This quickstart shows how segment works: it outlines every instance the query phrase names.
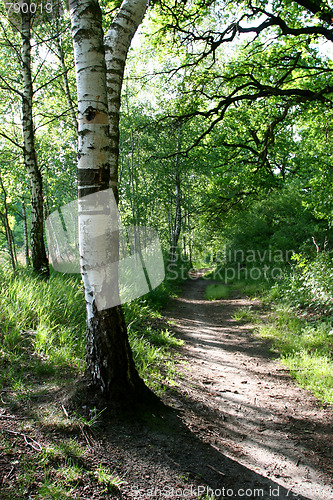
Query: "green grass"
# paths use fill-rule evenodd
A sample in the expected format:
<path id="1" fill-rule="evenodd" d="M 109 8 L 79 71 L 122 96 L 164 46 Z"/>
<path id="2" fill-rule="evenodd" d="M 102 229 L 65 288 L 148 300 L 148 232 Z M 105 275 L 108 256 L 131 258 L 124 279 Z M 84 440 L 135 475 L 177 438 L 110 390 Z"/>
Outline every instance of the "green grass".
<path id="1" fill-rule="evenodd" d="M 256 297 L 261 296 L 264 292 L 270 288 L 271 283 L 262 276 L 258 279 L 251 279 L 248 272 L 244 269 L 242 269 L 239 276 L 235 272 L 235 276 L 236 277 L 232 278 L 233 274 L 229 268 L 229 275 L 228 273 L 228 269 L 224 269 L 223 267 L 218 267 L 208 272 L 202 277 L 205 279 L 213 280 L 221 282 L 225 285 L 228 285 L 230 291 L 240 291 L 250 297 Z"/>
<path id="2" fill-rule="evenodd" d="M 11 441 L 10 447 L 6 440 L 6 434 L 0 434 L 0 448 L 2 455 L 5 455 L 6 460 L 15 467 L 15 483 L 12 478 L 8 483 L 0 486 L 0 493 L 1 499 L 9 500 L 31 498 L 31 490 L 37 492 L 32 496 L 41 500 L 60 498 L 73 498 L 76 486 L 80 480 L 90 476 L 95 477 L 95 471 L 86 469 L 82 464 L 85 451 L 73 437 L 69 439 L 64 436 L 57 443 L 55 438 L 52 446 L 46 446 L 40 451 L 34 451 L 34 453 L 27 453 L 22 456 L 22 449 L 16 441 Z"/>
<path id="3" fill-rule="evenodd" d="M 0 272 L 0 358 L 1 362 L 0 373 L 0 388 L 9 386 L 22 391 L 29 386 L 28 380 L 31 375 L 50 377 L 55 376 L 66 367 L 70 367 L 78 374 L 84 370 L 86 317 L 83 289 L 80 277 L 52 273 L 49 280 L 40 279 L 25 269 L 19 269 L 15 276 L 3 268 Z M 160 394 L 165 388 L 165 380 L 173 381 L 174 377 L 173 363 L 170 354 L 170 348 L 183 344 L 166 328 L 160 325 L 158 308 L 165 303 L 167 291 L 170 291 L 170 285 L 165 285 L 154 291 L 153 297 L 138 299 L 124 306 L 130 341 L 137 367 L 143 379 L 154 391 Z"/>
<path id="4" fill-rule="evenodd" d="M 304 318 L 298 317 L 293 308 L 284 305 L 275 308 L 275 310 L 266 323 L 258 326 L 258 333 L 261 337 L 271 339 L 274 347 L 280 354 L 283 362 L 290 370 L 293 375 L 301 386 L 309 390 L 321 401 L 325 403 L 333 404 L 333 360 L 332 356 L 333 348 L 333 333 L 331 321 L 317 321 L 309 322 Z"/>
<path id="5" fill-rule="evenodd" d="M 258 321 L 260 317 L 258 313 L 254 311 L 253 310 L 252 306 L 247 306 L 249 307 L 243 307 L 236 310 L 232 317 L 237 321 L 240 322 L 247 322 L 254 323 L 258 322 Z"/>
<path id="6" fill-rule="evenodd" d="M 237 321 L 257 324 L 256 331 L 258 335 L 272 341 L 272 349 L 280 355 L 282 363 L 286 365 L 299 384 L 310 391 L 323 403 L 333 404 L 333 319 L 319 303 L 317 311 L 313 307 L 313 302 L 309 301 L 308 307 L 302 297 L 310 294 L 303 283 L 302 288 L 298 282 L 296 288 L 294 284 L 295 277 L 291 275 L 285 277 L 285 281 L 272 285 L 272 283 L 248 280 L 234 281 L 230 286 L 230 290 L 237 290 L 251 297 L 259 297 L 263 303 L 270 304 L 271 312 L 262 321 L 259 313 L 253 310 L 251 306 L 238 309 L 232 317 Z M 297 289 L 297 300 L 289 300 L 294 297 Z M 324 310 L 324 314 L 319 313 Z"/>
<path id="7" fill-rule="evenodd" d="M 205 296 L 206 300 L 212 300 L 225 299 L 229 297 L 230 290 L 229 289 L 226 285 L 222 284 L 213 284 L 207 286 L 205 292 Z"/>
<path id="8" fill-rule="evenodd" d="M 321 402 L 333 404 L 333 319 L 332 315 L 333 265 L 332 255 L 328 252 L 322 252 L 313 259 L 303 255 L 294 255 L 295 264 L 291 269 L 289 273 L 285 273 L 282 280 L 274 285 L 266 295 L 265 300 L 273 305 L 273 313 L 267 323 L 259 327 L 259 334 L 264 337 L 272 339 L 275 347 L 280 353 L 284 364 L 288 367 L 301 386 L 310 390 Z"/>
<path id="9" fill-rule="evenodd" d="M 108 491 L 115 494 L 123 482 L 116 472 L 97 464 L 85 465 L 85 448 L 82 444 L 82 429 L 89 433 L 100 432 L 101 410 L 92 409 L 86 418 L 72 411 L 67 416 L 60 403 L 58 393 L 62 395 L 84 369 L 86 317 L 83 289 L 80 277 L 51 273 L 50 280 L 40 279 L 25 269 L 19 269 L 14 276 L 9 269 L 0 268 L 0 389 L 8 409 L 16 409 L 26 416 L 16 424 L 15 430 L 33 436 L 37 431 L 42 435 L 42 450 L 22 456 L 22 447 L 26 448 L 22 436 L 15 441 L 10 434 L 0 433 L 0 453 L 15 466 L 15 475 L 8 484 L 0 485 L 0 498 L 6 500 L 29 498 L 32 490 L 36 499 L 74 498 L 77 484 L 84 482 L 92 484 L 101 497 Z M 151 297 L 144 297 L 124 306 L 129 338 L 138 371 L 147 384 L 155 393 L 160 394 L 168 387 L 172 388 L 178 379 L 175 368 L 176 348 L 182 344 L 162 322 L 159 309 L 166 301 L 172 288 L 172 283 L 161 284 Z"/>
<path id="10" fill-rule="evenodd" d="M 121 479 L 115 471 L 111 472 L 110 469 L 107 469 L 101 465 L 99 465 L 95 472 L 95 476 L 96 476 L 99 483 L 106 487 L 104 491 L 117 492 L 122 484 L 126 482 L 122 479 Z"/>
<path id="11" fill-rule="evenodd" d="M 254 280 L 248 279 L 246 280 L 234 281 L 231 285 L 231 290 L 235 290 L 240 291 L 249 297 L 254 298 L 260 297 L 269 287 L 269 283 L 265 280 Z"/>
<path id="12" fill-rule="evenodd" d="M 77 276 L 73 277 L 54 274 L 47 280 L 39 279 L 24 269 L 19 269 L 15 276 L 2 270 L 0 272 L 0 308 L 1 312 L 0 321 L 1 343 L 3 348 L 12 353 L 19 352 L 30 343 L 35 352 L 51 359 L 56 364 L 66 363 L 82 367 L 82 360 L 84 356 L 85 318 L 85 308 L 81 283 Z"/>

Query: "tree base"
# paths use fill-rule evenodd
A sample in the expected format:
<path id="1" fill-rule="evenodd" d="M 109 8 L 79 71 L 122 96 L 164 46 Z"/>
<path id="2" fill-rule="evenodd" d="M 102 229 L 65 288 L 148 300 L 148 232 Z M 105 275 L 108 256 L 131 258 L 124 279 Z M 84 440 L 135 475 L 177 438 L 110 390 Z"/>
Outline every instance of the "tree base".
<path id="1" fill-rule="evenodd" d="M 119 412 L 120 411 L 129 414 L 135 413 L 136 415 L 154 411 L 156 414 L 165 413 L 168 409 L 159 397 L 145 385 L 145 383 L 139 378 L 140 384 L 135 392 L 129 392 L 123 393 L 119 391 L 113 394 L 107 394 L 102 392 L 95 387 L 88 383 L 86 376 L 81 376 L 75 380 L 73 388 L 66 398 L 66 406 L 74 409 L 83 408 L 87 411 L 94 408 L 101 410 L 106 410 L 107 413 Z"/>

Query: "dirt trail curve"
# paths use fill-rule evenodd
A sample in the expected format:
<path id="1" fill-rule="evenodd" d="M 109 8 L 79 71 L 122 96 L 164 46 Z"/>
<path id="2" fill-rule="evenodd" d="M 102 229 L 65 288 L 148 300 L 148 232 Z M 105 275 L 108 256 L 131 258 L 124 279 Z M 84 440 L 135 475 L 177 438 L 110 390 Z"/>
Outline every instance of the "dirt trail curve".
<path id="1" fill-rule="evenodd" d="M 263 341 L 254 337 L 251 325 L 240 325 L 231 317 L 237 308 L 254 304 L 247 299 L 235 296 L 227 300 L 211 301 L 204 300 L 204 292 L 209 281 L 201 279 L 188 281 L 181 297 L 175 299 L 166 317 L 174 321 L 174 328 L 180 338 L 186 342 L 183 352 L 184 360 L 188 362 L 179 392 L 171 403 L 178 408 L 183 421 L 190 429 L 218 452 L 218 462 L 209 467 L 220 475 L 220 486 L 233 488 L 233 498 L 291 499 L 333 500 L 333 411 L 329 408 L 322 408 L 310 393 L 298 387 L 281 363 L 271 354 Z M 265 493 L 255 491 L 260 485 Z M 237 497 L 237 488 L 244 488 Z"/>

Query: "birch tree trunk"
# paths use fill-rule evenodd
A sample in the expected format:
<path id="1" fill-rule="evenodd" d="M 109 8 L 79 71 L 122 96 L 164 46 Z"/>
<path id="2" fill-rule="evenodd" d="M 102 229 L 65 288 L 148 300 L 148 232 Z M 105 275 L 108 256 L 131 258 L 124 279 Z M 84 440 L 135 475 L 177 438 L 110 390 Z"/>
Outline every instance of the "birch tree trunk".
<path id="1" fill-rule="evenodd" d="M 113 290 L 103 288 L 108 278 L 104 263 L 110 260 L 116 263 L 119 256 L 118 242 L 108 238 L 95 238 L 96 233 L 101 234 L 108 223 L 105 213 L 109 207 L 102 206 L 104 202 L 102 192 L 112 186 L 116 189 L 114 157 L 118 157 L 119 142 L 111 141 L 109 123 L 106 83 L 106 67 L 103 40 L 101 11 L 97 0 L 71 0 L 70 7 L 77 84 L 78 106 L 78 130 L 79 232 L 79 243 L 81 262 L 81 270 L 85 291 L 87 310 L 87 341 L 86 374 L 89 385 L 106 399 L 119 400 L 140 400 L 153 397 L 138 375 L 128 340 L 126 325 L 121 307 L 115 307 L 98 310 L 96 303 L 96 291 L 101 295 L 109 293 L 118 293 L 115 289 L 117 284 L 113 283 Z M 94 203 L 90 202 L 92 195 L 100 192 L 101 197 L 94 198 Z M 90 272 L 87 262 L 93 267 L 94 273 Z"/>
<path id="2" fill-rule="evenodd" d="M 28 267 L 30 263 L 29 250 L 28 227 L 27 222 L 27 218 L 25 201 L 23 191 L 21 195 L 22 212 L 23 226 L 24 245 L 25 259 L 27 268 Z"/>
<path id="3" fill-rule="evenodd" d="M 142 21 L 148 6 L 147 0 L 124 0 L 105 37 L 105 53 L 107 72 L 107 82 L 108 104 L 111 145 L 110 168 L 110 179 L 112 188 L 117 202 L 118 202 L 118 171 L 119 149 L 119 115 L 121 103 L 121 91 L 126 60 L 129 48 L 134 35 L 138 27 Z"/>
<path id="4" fill-rule="evenodd" d="M 170 262 L 172 265 L 175 261 L 175 258 L 178 242 L 180 236 L 181 230 L 182 215 L 181 214 L 181 183 L 179 167 L 179 155 L 181 144 L 181 125 L 179 125 L 177 131 L 176 151 L 177 153 L 175 159 L 175 216 L 173 229 L 172 236 L 172 242 L 170 252 Z"/>
<path id="5" fill-rule="evenodd" d="M 22 43 L 22 74 L 23 78 L 22 101 L 22 119 L 24 150 L 24 158 L 25 166 L 29 176 L 31 188 L 31 228 L 30 232 L 31 244 L 31 254 L 33 269 L 39 273 L 45 274 L 49 275 L 48 261 L 44 242 L 43 217 L 43 195 L 42 176 L 37 163 L 37 158 L 35 149 L 34 130 L 32 108 L 33 92 L 31 72 L 31 46 L 30 42 L 31 34 L 31 15 L 28 10 L 28 13 L 22 13 L 21 35 Z"/>

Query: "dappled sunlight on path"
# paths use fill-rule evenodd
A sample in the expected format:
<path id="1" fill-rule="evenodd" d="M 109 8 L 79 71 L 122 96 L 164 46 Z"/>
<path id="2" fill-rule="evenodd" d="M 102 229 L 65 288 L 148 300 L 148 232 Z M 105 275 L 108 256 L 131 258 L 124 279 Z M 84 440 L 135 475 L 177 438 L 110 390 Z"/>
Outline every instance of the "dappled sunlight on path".
<path id="1" fill-rule="evenodd" d="M 252 324 L 239 324 L 232 318 L 237 308 L 260 305 L 242 297 L 212 301 L 204 300 L 205 287 L 211 282 L 201 279 L 187 281 L 183 296 L 175 300 L 167 315 L 174 323 L 175 332 L 186 342 L 183 352 L 185 376 L 175 400 L 182 413 L 182 418 L 194 431 L 203 433 L 207 442 L 212 443 L 221 453 L 258 474 L 254 487 L 260 483 L 259 477 L 270 479 L 285 489 L 276 498 L 299 498 L 303 496 L 312 500 L 333 500 L 332 470 L 333 443 L 332 439 L 333 415 L 329 408 L 322 408 L 308 391 L 299 388 L 275 355 L 270 352 L 266 341 L 255 338 Z M 222 463 L 219 471 L 224 472 Z"/>

